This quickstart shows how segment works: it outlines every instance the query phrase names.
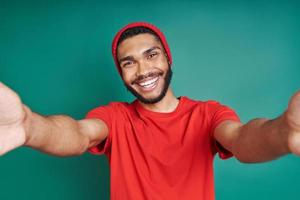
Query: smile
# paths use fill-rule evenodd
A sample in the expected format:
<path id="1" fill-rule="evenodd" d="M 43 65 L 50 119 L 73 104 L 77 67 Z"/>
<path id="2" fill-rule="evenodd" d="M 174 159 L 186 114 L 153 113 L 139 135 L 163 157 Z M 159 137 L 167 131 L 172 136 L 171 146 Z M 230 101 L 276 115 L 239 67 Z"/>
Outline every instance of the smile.
<path id="1" fill-rule="evenodd" d="M 146 81 L 137 83 L 137 85 L 139 85 L 143 90 L 147 90 L 147 91 L 152 89 L 155 88 L 158 82 L 159 76 L 154 78 L 153 78 Z"/>

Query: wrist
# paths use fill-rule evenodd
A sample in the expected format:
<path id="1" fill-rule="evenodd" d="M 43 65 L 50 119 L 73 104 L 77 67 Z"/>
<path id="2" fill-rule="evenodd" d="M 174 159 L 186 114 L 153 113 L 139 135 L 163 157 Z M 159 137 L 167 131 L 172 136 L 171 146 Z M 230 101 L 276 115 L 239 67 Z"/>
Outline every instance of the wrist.
<path id="1" fill-rule="evenodd" d="M 287 153 L 291 153 L 290 144 L 289 140 L 292 130 L 290 124 L 289 126 L 287 115 L 285 111 L 279 118 L 279 125 L 278 130 L 279 128 L 279 134 L 280 132 L 283 143 L 284 148 L 286 152 Z"/>
<path id="2" fill-rule="evenodd" d="M 24 114 L 25 112 L 24 122 L 22 123 L 24 123 L 25 139 L 24 145 L 27 146 L 29 146 L 29 143 L 31 139 L 31 132 L 30 130 L 32 126 L 32 122 L 33 114 L 29 107 L 27 107 L 27 106 L 23 104 Z"/>

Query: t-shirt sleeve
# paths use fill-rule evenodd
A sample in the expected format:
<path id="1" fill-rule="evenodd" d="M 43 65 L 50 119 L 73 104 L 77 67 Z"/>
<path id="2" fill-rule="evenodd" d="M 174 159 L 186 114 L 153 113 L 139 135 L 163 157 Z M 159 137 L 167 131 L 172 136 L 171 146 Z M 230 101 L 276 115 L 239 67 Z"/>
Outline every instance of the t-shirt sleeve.
<path id="1" fill-rule="evenodd" d="M 99 144 L 95 146 L 89 148 L 88 151 L 89 152 L 93 154 L 99 155 L 106 154 L 109 152 L 110 152 L 111 142 L 111 138 L 112 132 L 111 134 L 112 114 L 112 110 L 111 106 L 107 105 L 108 106 L 101 106 L 94 109 L 88 112 L 85 118 L 88 119 L 99 119 L 103 121 L 107 125 L 109 132 L 107 138 L 105 139 Z"/>
<path id="2" fill-rule="evenodd" d="M 215 128 L 222 122 L 226 120 L 230 120 L 240 122 L 240 120 L 238 116 L 234 110 L 227 106 L 223 105 L 218 102 L 214 101 L 209 101 L 210 106 L 211 120 L 211 129 L 210 129 L 212 144 L 212 148 L 214 153 L 218 153 L 219 157 L 222 159 L 227 159 L 233 156 L 233 154 L 222 146 L 219 142 L 216 141 L 213 135 Z"/>

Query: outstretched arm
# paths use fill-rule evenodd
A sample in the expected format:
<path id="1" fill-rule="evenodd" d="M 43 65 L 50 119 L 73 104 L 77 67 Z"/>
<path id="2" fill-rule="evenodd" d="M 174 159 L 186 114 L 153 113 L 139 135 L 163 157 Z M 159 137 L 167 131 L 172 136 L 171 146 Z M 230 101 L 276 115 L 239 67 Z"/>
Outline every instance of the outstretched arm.
<path id="1" fill-rule="evenodd" d="M 214 134 L 215 139 L 227 149 L 231 151 L 237 159 L 243 162 L 263 162 L 275 159 L 281 156 L 289 153 L 293 153 L 300 156 L 300 90 L 291 99 L 287 109 L 280 117 L 271 120 L 265 119 L 254 119 L 245 124 L 231 121 L 225 121 L 216 127 Z"/>
<path id="2" fill-rule="evenodd" d="M 22 103 L 18 95 L 9 88 L 0 82 L 0 156 L 11 150 L 23 145 L 36 149 L 49 154 L 60 156 L 66 156 L 79 155 L 85 152 L 90 147 L 96 145 L 106 138 L 108 134 L 108 129 L 106 125 L 103 121 L 96 119 L 86 119 L 77 121 L 68 116 L 63 115 L 43 116 L 33 112 L 26 106 Z"/>

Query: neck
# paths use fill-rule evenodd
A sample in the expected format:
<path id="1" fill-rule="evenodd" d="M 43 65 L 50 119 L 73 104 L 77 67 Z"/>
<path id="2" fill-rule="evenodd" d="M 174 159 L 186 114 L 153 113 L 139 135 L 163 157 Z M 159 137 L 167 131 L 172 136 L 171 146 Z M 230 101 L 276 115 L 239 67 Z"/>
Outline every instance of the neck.
<path id="1" fill-rule="evenodd" d="M 177 107 L 179 103 L 179 100 L 175 97 L 171 88 L 169 86 L 169 88 L 166 94 L 162 100 L 154 104 L 145 104 L 139 101 L 140 104 L 145 108 L 151 111 L 157 112 L 166 113 L 174 111 Z"/>

